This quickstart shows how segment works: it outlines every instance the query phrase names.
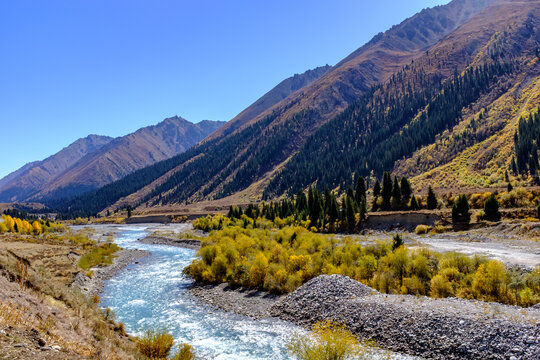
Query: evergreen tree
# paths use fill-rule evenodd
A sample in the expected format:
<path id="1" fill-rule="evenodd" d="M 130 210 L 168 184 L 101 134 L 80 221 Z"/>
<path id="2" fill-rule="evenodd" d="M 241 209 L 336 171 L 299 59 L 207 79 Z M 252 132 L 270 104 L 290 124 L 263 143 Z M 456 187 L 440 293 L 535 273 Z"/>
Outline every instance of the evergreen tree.
<path id="1" fill-rule="evenodd" d="M 511 183 L 509 181 L 507 187 L 507 192 L 511 192 L 513 189 L 513 187 Z"/>
<path id="2" fill-rule="evenodd" d="M 427 203 L 427 207 L 428 209 L 433 210 L 437 208 L 438 204 L 437 198 L 431 186 L 429 186 L 428 190 Z"/>
<path id="3" fill-rule="evenodd" d="M 401 180 L 401 192 L 402 198 L 404 202 L 408 202 L 412 195 L 412 191 L 411 186 L 407 178 L 406 177 L 402 177 Z"/>
<path id="4" fill-rule="evenodd" d="M 367 208 L 366 199 L 367 198 L 363 197 L 360 199 L 359 210 L 360 221 L 365 221 L 367 218 Z"/>
<path id="5" fill-rule="evenodd" d="M 391 201 L 393 184 L 392 181 L 390 174 L 388 172 L 384 172 L 383 177 L 383 181 L 381 193 L 382 195 L 382 206 L 383 210 L 389 210 L 391 207 Z"/>
<path id="6" fill-rule="evenodd" d="M 296 199 L 296 209 L 298 214 L 305 220 L 305 216 L 307 215 L 308 209 L 308 202 L 307 198 L 305 194 L 301 189 L 297 194 Z"/>
<path id="7" fill-rule="evenodd" d="M 393 238 L 392 249 L 394 251 L 403 245 L 404 245 L 403 239 L 401 235 L 397 234 L 395 234 Z"/>
<path id="8" fill-rule="evenodd" d="M 353 201 L 354 201 L 352 197 L 347 196 L 346 199 L 346 215 L 347 225 L 349 229 L 349 233 L 353 231 L 356 224 L 355 214 Z"/>
<path id="9" fill-rule="evenodd" d="M 401 202 L 402 198 L 401 197 L 401 191 L 399 183 L 397 177 L 394 177 L 394 179 L 392 189 L 392 207 L 395 209 L 399 209 Z"/>
<path id="10" fill-rule="evenodd" d="M 329 221 L 333 223 L 334 222 L 339 218 L 339 211 L 336 196 L 332 193 L 331 193 L 329 209 L 328 213 L 329 219 Z"/>
<path id="11" fill-rule="evenodd" d="M 452 210 L 452 219 L 453 223 L 461 223 L 468 224 L 470 221 L 470 216 L 468 198 L 464 195 L 460 195 L 457 200 L 454 204 Z"/>
<path id="12" fill-rule="evenodd" d="M 373 192 L 373 194 L 374 198 L 378 198 L 380 196 L 381 192 L 381 185 L 378 179 L 377 179 L 374 185 Z"/>
<path id="13" fill-rule="evenodd" d="M 353 205 L 353 209 L 356 211 L 358 208 L 358 204 L 355 199 L 355 195 L 353 190 L 352 187 L 349 186 L 347 190 L 347 197 L 351 199 Z"/>
<path id="14" fill-rule="evenodd" d="M 515 158 L 516 157 L 512 156 L 511 165 L 511 167 L 513 175 L 517 175 L 518 173 L 517 167 L 516 163 Z"/>
<path id="15" fill-rule="evenodd" d="M 501 217 L 501 215 L 499 211 L 499 204 L 494 194 L 492 194 L 485 200 L 484 205 L 484 211 L 485 217 L 487 220 L 494 221 L 499 221 Z"/>
<path id="16" fill-rule="evenodd" d="M 365 180 L 361 175 L 358 179 L 356 187 L 355 198 L 356 201 L 360 206 L 361 200 L 363 197 L 365 202 L 366 194 L 366 184 Z"/>
<path id="17" fill-rule="evenodd" d="M 412 196 L 410 206 L 411 210 L 418 210 L 419 208 L 419 206 L 415 196 Z"/>

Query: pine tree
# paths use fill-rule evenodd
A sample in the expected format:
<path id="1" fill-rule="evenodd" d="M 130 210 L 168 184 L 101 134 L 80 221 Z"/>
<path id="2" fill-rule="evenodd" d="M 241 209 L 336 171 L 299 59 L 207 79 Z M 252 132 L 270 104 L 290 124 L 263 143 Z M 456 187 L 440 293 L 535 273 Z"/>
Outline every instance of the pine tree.
<path id="1" fill-rule="evenodd" d="M 507 192 L 511 192 L 513 189 L 513 187 L 511 183 L 509 181 L 507 187 Z"/>
<path id="2" fill-rule="evenodd" d="M 517 165 L 516 164 L 515 158 L 516 157 L 512 156 L 511 167 L 513 175 L 517 175 L 518 173 Z"/>
<path id="3" fill-rule="evenodd" d="M 391 207 L 391 201 L 393 184 L 392 181 L 390 174 L 388 172 L 384 172 L 383 177 L 382 191 L 381 192 L 383 201 L 382 202 L 382 206 L 383 210 L 389 210 Z"/>
<path id="4" fill-rule="evenodd" d="M 333 223 L 334 222 L 338 219 L 339 215 L 337 200 L 334 194 L 332 193 L 331 193 L 329 209 L 328 213 L 329 219 L 329 221 Z"/>
<path id="5" fill-rule="evenodd" d="M 429 186 L 428 190 L 427 203 L 427 207 L 428 209 L 433 210 L 437 208 L 438 204 L 437 198 L 431 186 Z"/>
<path id="6" fill-rule="evenodd" d="M 501 215 L 499 211 L 499 204 L 494 194 L 492 194 L 485 200 L 484 205 L 484 211 L 485 217 L 487 220 L 494 221 L 499 221 L 501 217 Z"/>
<path id="7" fill-rule="evenodd" d="M 454 204 L 452 210 L 452 219 L 453 223 L 461 223 L 468 224 L 470 221 L 470 216 L 468 198 L 464 195 L 460 195 L 457 200 Z"/>
<path id="8" fill-rule="evenodd" d="M 393 251 L 397 249 L 403 245 L 404 245 L 403 239 L 401 235 L 397 234 L 395 234 L 393 238 L 392 249 Z"/>
<path id="9" fill-rule="evenodd" d="M 411 210 L 418 210 L 419 208 L 418 203 L 415 196 L 412 196 L 410 206 Z"/>
<path id="10" fill-rule="evenodd" d="M 355 198 L 356 201 L 359 206 L 363 197 L 365 202 L 366 194 L 366 184 L 365 180 L 362 176 L 358 179 L 356 187 Z"/>
<path id="11" fill-rule="evenodd" d="M 358 204 L 355 199 L 355 195 L 353 190 L 352 187 L 349 186 L 347 192 L 347 197 L 350 198 L 353 204 L 353 209 L 356 211 L 358 207 Z"/>
<path id="12" fill-rule="evenodd" d="M 360 199 L 359 210 L 360 221 L 365 221 L 367 218 L 367 208 L 366 199 L 367 198 L 363 197 Z"/>
<path id="13" fill-rule="evenodd" d="M 395 209 L 399 209 L 401 202 L 401 191 L 399 183 L 397 177 L 394 177 L 394 179 L 392 189 L 392 197 L 391 201 L 392 203 L 392 207 Z"/>
<path id="14" fill-rule="evenodd" d="M 401 192 L 402 198 L 404 202 L 408 202 L 412 195 L 412 190 L 409 182 L 407 178 L 406 177 L 402 177 L 401 180 Z"/>
<path id="15" fill-rule="evenodd" d="M 347 225 L 349 229 L 350 233 L 351 232 L 353 231 L 356 224 L 355 214 L 353 201 L 354 201 L 352 197 L 347 196 L 346 201 L 346 213 Z"/>
<path id="16" fill-rule="evenodd" d="M 374 185 L 373 192 L 373 194 L 374 198 L 378 198 L 380 196 L 381 190 L 381 185 L 378 179 L 377 179 Z"/>

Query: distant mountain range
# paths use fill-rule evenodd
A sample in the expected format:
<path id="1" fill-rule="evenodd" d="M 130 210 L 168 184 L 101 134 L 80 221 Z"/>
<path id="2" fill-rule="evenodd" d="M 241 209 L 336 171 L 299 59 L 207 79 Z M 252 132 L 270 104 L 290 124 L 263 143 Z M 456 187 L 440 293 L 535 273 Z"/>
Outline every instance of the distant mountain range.
<path id="1" fill-rule="evenodd" d="M 502 186 L 508 178 L 525 184 L 537 177 L 536 173 L 517 172 L 513 169 L 514 137 L 519 119 L 535 111 L 540 104 L 540 1 L 476 0 L 455 0 L 446 5 L 424 10 L 377 36 L 334 66 L 319 68 L 286 80 L 203 141 L 183 153 L 135 172 L 103 187 L 64 202 L 60 209 L 91 213 L 127 205 L 158 211 L 160 207 L 172 208 L 195 202 L 222 199 L 232 204 L 242 199 L 253 201 L 293 194 L 310 186 L 345 191 L 360 175 L 374 179 L 386 171 L 409 176 L 417 191 L 431 186 L 440 189 L 480 188 Z"/>
<path id="2" fill-rule="evenodd" d="M 0 202 L 17 202 L 38 200 L 49 201 L 72 196 L 97 188 L 117 180 L 139 169 L 169 158 L 185 151 L 222 126 L 225 122 L 215 121 L 205 121 L 195 124 L 176 116 L 167 119 L 154 126 L 142 128 L 133 133 L 117 138 L 95 135 L 80 139 L 53 155 L 43 160 L 30 163 L 0 180 Z"/>

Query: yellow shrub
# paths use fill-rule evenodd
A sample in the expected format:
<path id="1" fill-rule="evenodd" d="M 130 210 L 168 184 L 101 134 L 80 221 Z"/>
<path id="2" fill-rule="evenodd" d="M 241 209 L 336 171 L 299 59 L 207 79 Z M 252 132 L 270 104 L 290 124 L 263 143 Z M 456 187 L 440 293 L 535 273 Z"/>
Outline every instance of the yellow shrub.
<path id="1" fill-rule="evenodd" d="M 142 338 L 138 339 L 136 343 L 137 347 L 142 354 L 152 359 L 160 359 L 167 358 L 170 352 L 174 342 L 172 335 L 163 330 L 162 331 L 148 330 Z"/>
<path id="2" fill-rule="evenodd" d="M 196 355 L 194 351 L 192 346 L 184 343 L 179 345 L 179 352 L 175 355 L 173 359 L 176 360 L 194 360 L 196 359 Z"/>
<path id="3" fill-rule="evenodd" d="M 454 295 L 452 287 L 449 281 L 442 275 L 439 274 L 434 276 L 431 280 L 430 285 L 430 292 L 431 296 L 437 298 L 441 298 L 448 297 Z"/>
<path id="4" fill-rule="evenodd" d="M 428 225 L 418 225 L 415 230 L 415 233 L 419 235 L 422 234 L 427 234 L 429 232 L 430 228 Z"/>
<path id="5" fill-rule="evenodd" d="M 341 360 L 354 359 L 358 359 L 362 354 L 362 350 L 359 343 L 351 332 L 347 330 L 345 326 L 328 321 L 324 321 L 314 325 L 311 335 L 296 335 L 288 345 L 289 353 L 297 359 L 306 360 L 316 360 L 337 359 Z"/>

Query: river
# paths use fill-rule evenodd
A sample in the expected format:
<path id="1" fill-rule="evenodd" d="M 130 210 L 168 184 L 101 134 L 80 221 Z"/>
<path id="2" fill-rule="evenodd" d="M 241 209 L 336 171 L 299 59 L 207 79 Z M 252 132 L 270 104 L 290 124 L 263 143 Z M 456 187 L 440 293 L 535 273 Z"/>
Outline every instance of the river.
<path id="1" fill-rule="evenodd" d="M 289 359 L 286 350 L 286 344 L 294 334 L 305 332 L 301 328 L 276 319 L 254 319 L 221 311 L 209 306 L 202 304 L 187 291 L 193 281 L 182 274 L 182 269 L 191 263 L 195 256 L 195 250 L 169 246 L 143 244 L 137 241 L 148 234 L 146 226 L 124 226 L 116 229 L 115 242 L 120 246 L 127 249 L 139 249 L 149 251 L 151 255 L 126 268 L 106 283 L 100 296 L 102 306 L 111 308 L 117 314 L 117 321 L 123 322 L 128 333 L 139 336 L 144 330 L 166 328 L 173 336 L 176 343 L 188 343 L 194 346 L 198 355 L 210 359 L 248 359 L 252 360 Z M 393 354 L 391 359 L 413 359 L 402 355 Z"/>

